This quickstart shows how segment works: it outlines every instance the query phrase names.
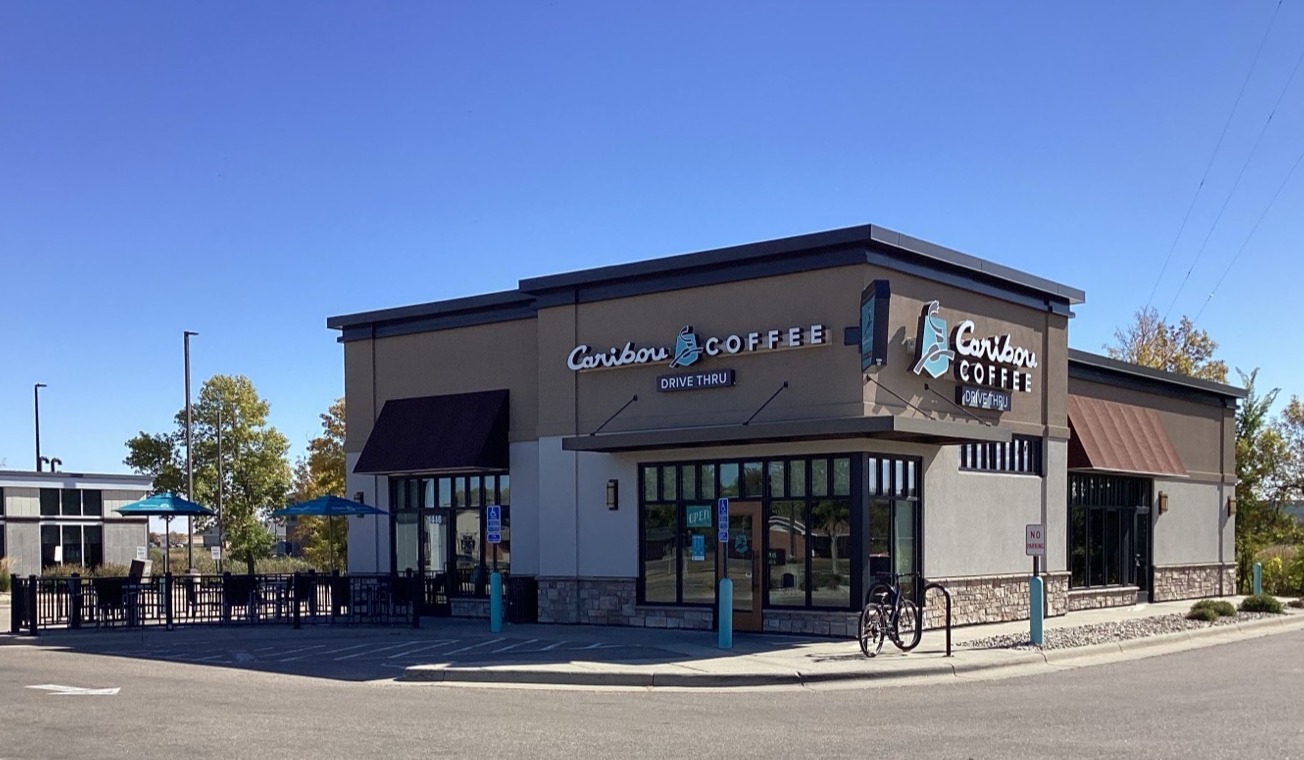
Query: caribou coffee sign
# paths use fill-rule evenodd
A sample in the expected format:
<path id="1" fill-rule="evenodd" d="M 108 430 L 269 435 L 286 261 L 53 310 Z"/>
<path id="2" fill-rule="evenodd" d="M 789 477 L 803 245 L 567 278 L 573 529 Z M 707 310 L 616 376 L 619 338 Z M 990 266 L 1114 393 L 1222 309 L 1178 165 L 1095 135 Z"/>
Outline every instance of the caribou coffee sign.
<path id="1" fill-rule="evenodd" d="M 979 390 L 1031 392 L 1033 383 L 1032 371 L 1038 367 L 1036 353 L 1014 343 L 1010 335 L 980 336 L 973 320 L 964 319 L 948 334 L 946 321 L 938 314 L 940 305 L 937 300 L 923 306 L 920 321 L 917 360 L 913 367 L 914 372 L 940 378 L 949 371 L 958 382 L 970 386 L 958 388 L 958 401 L 967 406 L 1004 411 L 1009 409 L 1008 398 L 1004 399 Z"/>
<path id="2" fill-rule="evenodd" d="M 572 349 L 567 358 L 567 367 L 574 371 L 665 363 L 672 368 L 683 368 L 694 364 L 703 356 L 711 357 L 740 355 L 828 344 L 828 334 L 824 325 L 817 324 L 804 327 L 791 327 L 707 337 L 703 340 L 690 325 L 683 327 L 676 337 L 673 346 L 638 346 L 632 341 L 604 350 L 594 350 L 589 344 L 581 344 Z"/>

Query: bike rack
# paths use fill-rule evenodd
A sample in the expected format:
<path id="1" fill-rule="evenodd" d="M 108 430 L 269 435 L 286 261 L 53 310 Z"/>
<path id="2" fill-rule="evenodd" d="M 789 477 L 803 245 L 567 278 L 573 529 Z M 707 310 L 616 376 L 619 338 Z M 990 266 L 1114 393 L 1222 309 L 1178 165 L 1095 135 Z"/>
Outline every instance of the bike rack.
<path id="1" fill-rule="evenodd" d="M 946 657 L 952 657 L 952 600 L 948 589 L 942 584 L 935 582 L 931 582 L 924 585 L 921 595 L 922 603 L 919 608 L 920 621 L 919 626 L 922 631 L 924 613 L 927 602 L 927 592 L 931 589 L 936 589 L 941 591 L 945 599 L 945 617 Z"/>

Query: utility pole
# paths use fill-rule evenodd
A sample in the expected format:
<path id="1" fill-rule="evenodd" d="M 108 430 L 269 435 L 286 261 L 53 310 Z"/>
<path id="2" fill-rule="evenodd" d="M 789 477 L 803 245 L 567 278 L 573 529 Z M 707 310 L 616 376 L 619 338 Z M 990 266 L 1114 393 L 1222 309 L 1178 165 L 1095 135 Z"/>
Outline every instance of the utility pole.
<path id="1" fill-rule="evenodd" d="M 42 472 L 42 462 L 40 442 L 40 425 L 39 402 L 39 389 L 47 386 L 43 383 L 34 383 L 34 404 L 35 426 L 35 442 L 36 472 Z"/>
<path id="2" fill-rule="evenodd" d="M 185 411 L 186 425 L 185 429 L 186 443 L 187 478 L 187 489 L 186 498 L 194 502 L 193 483 L 192 428 L 191 394 L 190 381 L 190 352 L 189 347 L 190 337 L 199 333 L 191 331 L 183 331 L 185 374 Z M 187 559 L 188 571 L 193 571 L 193 516 L 187 516 L 187 531 L 188 535 L 187 552 Z"/>

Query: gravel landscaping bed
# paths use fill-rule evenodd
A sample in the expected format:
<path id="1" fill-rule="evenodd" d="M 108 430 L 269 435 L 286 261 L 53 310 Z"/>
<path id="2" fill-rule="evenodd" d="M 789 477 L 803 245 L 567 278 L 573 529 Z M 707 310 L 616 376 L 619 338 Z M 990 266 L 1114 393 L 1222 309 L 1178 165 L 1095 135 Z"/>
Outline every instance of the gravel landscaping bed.
<path id="1" fill-rule="evenodd" d="M 1044 633 L 1045 643 L 1042 647 L 1033 646 L 1027 633 L 986 637 L 958 643 L 959 647 L 978 648 L 1002 648 L 1036 650 L 1061 649 L 1107 643 L 1195 629 L 1226 625 L 1238 622 L 1276 617 L 1268 613 L 1251 613 L 1239 612 L 1233 617 L 1224 617 L 1213 623 L 1186 619 L 1183 613 L 1063 628 L 1046 629 Z"/>

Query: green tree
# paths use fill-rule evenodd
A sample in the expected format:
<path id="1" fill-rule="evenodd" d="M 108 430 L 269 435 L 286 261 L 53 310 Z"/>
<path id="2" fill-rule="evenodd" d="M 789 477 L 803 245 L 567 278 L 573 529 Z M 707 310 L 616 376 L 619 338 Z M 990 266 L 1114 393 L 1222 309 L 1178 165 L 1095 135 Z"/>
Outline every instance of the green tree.
<path id="1" fill-rule="evenodd" d="M 264 508 L 283 504 L 290 487 L 291 474 L 286 458 L 290 446 L 286 437 L 266 423 L 271 404 L 260 398 L 249 379 L 242 376 L 215 375 L 202 384 L 197 401 L 192 404 L 192 438 L 195 492 L 188 497 L 215 510 L 219 506 L 218 422 L 221 418 L 220 515 L 216 522 L 224 537 L 229 556 L 246 564 L 247 571 L 253 573 L 255 560 L 269 555 L 275 539 L 262 522 Z M 185 409 L 175 415 L 176 431 L 154 434 L 142 432 L 125 443 L 129 452 L 124 462 L 136 472 L 154 477 L 154 492 L 186 493 Z M 200 530 L 212 525 L 213 519 L 199 521 Z"/>
<path id="2" fill-rule="evenodd" d="M 1247 374 L 1238 370 L 1241 382 L 1248 394 L 1241 403 L 1236 424 L 1237 511 L 1236 522 L 1237 581 L 1240 588 L 1248 588 L 1251 581 L 1252 566 L 1260 550 L 1270 545 L 1290 539 L 1294 522 L 1281 512 L 1282 478 L 1291 456 L 1279 426 L 1269 415 L 1279 391 L 1275 388 L 1261 396 L 1256 387 L 1257 369 Z"/>
<path id="3" fill-rule="evenodd" d="M 339 496 L 346 496 L 346 463 L 344 449 L 345 427 L 345 401 L 342 397 L 333 403 L 325 414 L 320 415 L 323 433 L 309 441 L 307 455 L 298 459 L 295 466 L 291 500 L 298 502 L 329 494 Z M 338 558 L 347 557 L 347 526 L 323 517 L 305 516 L 297 519 L 291 538 L 301 544 L 305 558 L 315 566 L 324 569 L 331 567 Z"/>
<path id="4" fill-rule="evenodd" d="M 1167 325 L 1153 307 L 1136 312 L 1133 324 L 1115 331 L 1116 345 L 1104 347 L 1110 357 L 1140 365 L 1223 383 L 1227 381 L 1227 365 L 1213 356 L 1218 344 L 1211 339 L 1206 331 L 1196 329 L 1190 319 L 1184 316 L 1178 325 Z"/>

